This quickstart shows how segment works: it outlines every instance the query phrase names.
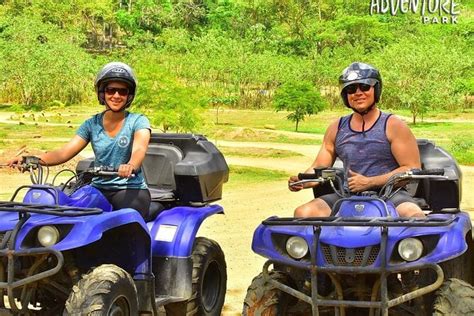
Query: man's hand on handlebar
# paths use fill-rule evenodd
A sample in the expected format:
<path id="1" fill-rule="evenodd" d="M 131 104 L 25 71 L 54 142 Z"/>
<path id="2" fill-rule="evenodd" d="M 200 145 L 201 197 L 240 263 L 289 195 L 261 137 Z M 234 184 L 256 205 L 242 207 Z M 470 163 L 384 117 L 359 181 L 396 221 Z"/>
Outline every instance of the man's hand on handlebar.
<path id="1" fill-rule="evenodd" d="M 351 192 L 361 192 L 365 191 L 370 190 L 372 186 L 369 178 L 360 174 L 357 173 L 349 169 L 349 171 L 348 186 Z"/>
<path id="2" fill-rule="evenodd" d="M 297 183 L 300 179 L 299 180 L 298 176 L 291 176 L 288 180 L 288 187 L 290 191 L 296 192 L 301 190 L 304 189 L 304 184 L 300 183 L 299 184 Z"/>
<path id="3" fill-rule="evenodd" d="M 302 190 L 302 189 L 311 188 L 315 186 L 319 183 L 323 181 L 322 179 L 316 176 L 317 175 L 312 173 L 310 174 L 301 173 L 297 175 L 299 176 L 291 176 L 288 181 L 288 187 L 290 191 L 296 192 Z"/>

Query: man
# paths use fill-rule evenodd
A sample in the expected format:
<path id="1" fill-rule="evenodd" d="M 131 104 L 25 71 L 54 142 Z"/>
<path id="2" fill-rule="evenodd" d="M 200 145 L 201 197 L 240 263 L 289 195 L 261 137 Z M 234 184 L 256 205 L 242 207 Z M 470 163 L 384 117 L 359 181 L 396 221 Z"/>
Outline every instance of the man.
<path id="1" fill-rule="evenodd" d="M 382 79 L 378 70 L 372 66 L 364 63 L 354 62 L 345 69 L 339 79 L 341 87 L 341 96 L 345 105 L 355 112 L 330 124 L 325 134 L 321 148 L 314 162 L 305 172 L 314 174 L 314 167 L 331 167 L 338 156 L 342 161 L 347 179 L 346 186 L 354 193 L 370 190 L 376 190 L 383 186 L 392 175 L 412 169 L 421 167 L 420 157 L 415 137 L 405 123 L 397 117 L 380 111 L 377 106 L 382 92 Z M 295 211 L 295 217 L 330 216 L 332 207 L 339 197 L 334 193 L 321 196 L 298 207 Z M 390 199 L 394 204 L 401 217 L 425 217 L 423 213 L 406 190 L 402 189 Z M 294 192 L 314 185 L 309 184 L 301 185 L 290 185 L 298 180 L 297 176 L 292 176 L 289 180 L 289 189 Z"/>

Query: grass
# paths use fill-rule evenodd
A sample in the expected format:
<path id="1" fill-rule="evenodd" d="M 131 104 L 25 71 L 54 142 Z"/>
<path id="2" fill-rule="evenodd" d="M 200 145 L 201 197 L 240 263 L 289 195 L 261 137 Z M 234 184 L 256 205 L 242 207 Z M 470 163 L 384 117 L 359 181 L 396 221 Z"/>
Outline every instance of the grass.
<path id="1" fill-rule="evenodd" d="M 229 166 L 230 173 L 229 177 L 230 181 L 226 185 L 226 187 L 240 186 L 244 185 L 248 183 L 252 183 L 268 181 L 275 181 L 280 180 L 287 179 L 289 175 L 283 172 L 259 168 L 242 166 L 234 165 Z"/>
<path id="2" fill-rule="evenodd" d="M 271 110 L 240 110 L 228 109 L 220 110 L 219 113 L 218 124 L 216 124 L 216 110 L 214 109 L 208 111 L 208 117 L 218 126 L 242 127 L 262 129 L 270 129 L 294 132 L 295 130 L 295 123 L 285 119 L 289 112 L 278 112 Z M 323 111 L 315 115 L 307 117 L 304 121 L 300 122 L 298 132 L 302 133 L 321 134 L 323 135 L 329 123 L 337 119 L 340 115 L 344 115 L 347 111 L 343 110 L 331 111 Z"/>
<path id="3" fill-rule="evenodd" d="M 474 165 L 474 123 L 462 121 L 458 122 L 451 121 L 449 122 L 431 122 L 417 123 L 416 125 L 410 124 L 410 127 L 414 134 L 418 138 L 426 138 L 434 141 L 438 146 L 442 147 L 453 155 L 457 159 L 458 163 L 468 165 Z"/>
<path id="4" fill-rule="evenodd" d="M 68 139 L 74 136 L 76 129 L 65 126 L 44 126 L 26 125 L 4 124 L 0 124 L 0 143 L 3 150 L 11 150 L 16 149 L 26 144 L 30 148 L 41 150 L 51 150 L 59 147 L 65 143 L 64 138 Z M 46 140 L 43 138 L 49 138 Z"/>
<path id="5" fill-rule="evenodd" d="M 315 138 L 316 134 L 306 134 L 288 135 L 273 131 L 257 130 L 252 128 L 246 127 L 245 128 L 239 127 L 234 128 L 226 126 L 227 127 L 215 126 L 211 128 L 204 128 L 201 133 L 205 135 L 211 140 L 220 140 L 244 142 L 268 142 L 283 143 L 307 145 L 321 144 L 322 134 Z"/>
<path id="6" fill-rule="evenodd" d="M 286 158 L 290 157 L 303 156 L 302 154 L 295 152 L 287 150 L 275 149 L 268 148 L 246 147 L 242 148 L 236 147 L 230 147 L 220 146 L 219 149 L 225 156 L 251 157 L 254 158 Z"/>
<path id="7" fill-rule="evenodd" d="M 326 110 L 309 117 L 300 124 L 299 132 L 294 134 L 294 123 L 286 119 L 287 112 L 276 112 L 272 110 L 246 110 L 224 109 L 219 111 L 219 124 L 216 124 L 216 109 L 209 109 L 207 113 L 207 120 L 196 133 L 207 135 L 210 141 L 223 140 L 246 142 L 271 142 L 297 144 L 320 144 L 324 133 L 328 125 L 339 117 L 351 113 L 348 109 L 342 107 L 335 110 Z M 415 125 L 411 124 L 411 113 L 405 110 L 393 112 L 404 118 L 417 138 L 428 138 L 455 156 L 459 163 L 474 166 L 474 110 L 465 110 L 450 114 L 442 111 L 430 113 L 430 117 L 426 117 L 424 122 L 419 122 Z M 71 138 L 78 127 L 69 125 L 80 123 L 101 109 L 89 106 L 83 107 L 76 106 L 63 109 L 55 109 L 49 112 L 45 113 L 45 117 L 56 118 L 65 124 L 60 126 L 47 126 L 41 123 L 41 118 L 36 119 L 38 125 L 0 124 L 0 143 L 2 150 L 18 148 L 21 144 L 27 144 L 37 149 L 50 150 L 64 143 L 58 139 L 54 140 L 48 138 Z M 286 157 L 294 153 L 271 151 L 262 152 L 253 148 L 250 152 L 237 151 L 236 149 L 224 148 L 224 154 L 254 157 Z M 11 111 L 8 107 L 3 106 L 0 111 Z M 67 117 L 72 123 L 64 123 Z M 34 117 L 39 117 L 40 112 L 36 112 Z"/>
<path id="8" fill-rule="evenodd" d="M 278 131 L 290 131 L 295 128 L 285 117 L 287 113 L 270 111 L 234 110 L 225 110 L 219 113 L 219 125 L 214 125 L 209 131 L 210 138 L 240 141 L 255 141 L 303 144 L 320 144 L 324 132 L 328 125 L 342 115 L 351 113 L 344 109 L 339 109 L 335 111 L 324 111 L 310 117 L 300 125 L 300 132 L 292 135 L 279 134 L 274 131 L 256 131 L 252 129 L 270 127 Z M 474 143 L 470 140 L 474 139 L 474 111 L 467 110 L 457 112 L 452 114 L 440 111 L 434 113 L 423 122 L 419 120 L 417 124 L 411 124 L 411 113 L 405 110 L 393 112 L 406 120 L 415 137 L 430 139 L 453 155 L 461 165 L 474 165 Z M 215 110 L 209 110 L 210 116 L 215 120 Z M 319 139 L 314 138 L 315 134 L 320 135 Z"/>

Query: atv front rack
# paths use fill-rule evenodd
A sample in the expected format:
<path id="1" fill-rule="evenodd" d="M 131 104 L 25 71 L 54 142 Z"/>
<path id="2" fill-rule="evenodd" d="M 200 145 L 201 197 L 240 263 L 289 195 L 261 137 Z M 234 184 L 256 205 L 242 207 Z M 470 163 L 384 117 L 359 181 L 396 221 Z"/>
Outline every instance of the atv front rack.
<path id="1" fill-rule="evenodd" d="M 282 263 L 269 259 L 264 266 L 263 273 L 265 280 L 284 292 L 289 294 L 311 305 L 313 316 L 319 316 L 319 306 L 334 307 L 336 315 L 346 315 L 345 307 L 370 308 L 370 315 L 374 315 L 375 309 L 380 309 L 381 315 L 388 316 L 388 309 L 422 296 L 439 288 L 444 280 L 444 272 L 438 264 L 426 263 L 410 266 L 409 270 L 429 269 L 434 271 L 436 275 L 435 282 L 390 300 L 388 293 L 387 279 L 390 274 L 407 271 L 403 268 L 387 268 L 387 244 L 389 227 L 424 227 L 449 226 L 455 219 L 454 215 L 447 218 L 392 218 L 388 217 L 380 218 L 361 218 L 324 217 L 302 218 L 283 218 L 273 217 L 262 222 L 263 225 L 274 226 L 313 226 L 313 247 L 311 251 L 311 266 L 304 266 L 295 261 L 294 267 L 309 270 L 311 277 L 311 294 L 308 295 L 289 286 L 271 278 L 269 274 L 269 266 Z M 316 259 L 322 226 L 348 226 L 371 227 L 381 227 L 381 239 L 379 255 L 381 256 L 381 263 L 379 267 L 317 266 Z M 341 284 L 331 275 L 340 273 L 349 274 L 376 274 L 380 275 L 379 283 L 373 288 L 372 301 L 362 301 L 344 300 Z M 337 299 L 324 299 L 318 293 L 318 272 L 326 273 L 334 283 L 337 294 Z M 293 265 L 287 262 L 285 264 Z"/>
<path id="2" fill-rule="evenodd" d="M 454 215 L 450 218 L 426 218 L 404 217 L 390 218 L 392 217 L 379 217 L 375 218 L 357 217 L 350 217 L 345 218 L 332 216 L 333 217 L 317 217 L 295 218 L 294 217 L 280 218 L 274 217 L 263 221 L 261 224 L 271 226 L 348 226 L 371 227 L 426 227 L 449 226 L 455 219 Z"/>
<path id="3" fill-rule="evenodd" d="M 49 215 L 53 215 L 65 217 L 72 217 L 101 214 L 104 210 L 97 208 L 88 208 L 69 206 L 34 204 L 24 203 L 18 202 L 4 201 L 0 201 L 0 212 L 8 212 L 29 213 L 33 213 Z"/>

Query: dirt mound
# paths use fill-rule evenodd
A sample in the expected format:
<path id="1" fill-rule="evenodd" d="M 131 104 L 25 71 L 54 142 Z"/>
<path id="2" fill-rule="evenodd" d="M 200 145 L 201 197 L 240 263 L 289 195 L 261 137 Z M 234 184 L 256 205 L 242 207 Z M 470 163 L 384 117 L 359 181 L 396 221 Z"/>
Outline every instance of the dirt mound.
<path id="1" fill-rule="evenodd" d="M 231 139 L 258 139 L 259 134 L 254 130 L 249 128 L 237 128 L 230 131 L 220 131 L 215 134 L 217 134 L 221 133 L 223 135 L 216 135 L 219 136 L 226 136 L 226 138 Z"/>

